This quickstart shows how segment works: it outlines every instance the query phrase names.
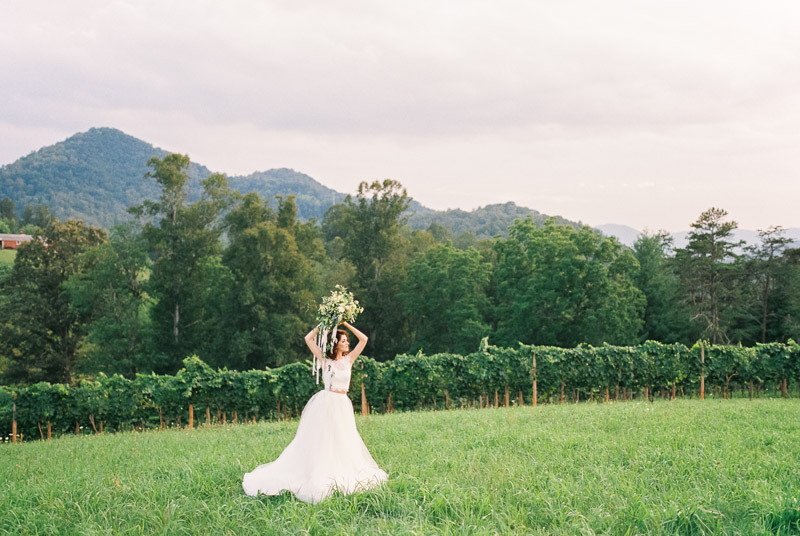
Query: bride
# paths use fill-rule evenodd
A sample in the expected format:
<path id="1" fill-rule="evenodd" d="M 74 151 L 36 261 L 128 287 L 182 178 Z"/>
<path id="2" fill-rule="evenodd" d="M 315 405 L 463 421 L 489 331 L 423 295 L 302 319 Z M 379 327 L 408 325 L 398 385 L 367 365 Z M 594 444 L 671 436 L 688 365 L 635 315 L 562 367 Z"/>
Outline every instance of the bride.
<path id="1" fill-rule="evenodd" d="M 284 490 L 291 491 L 300 501 L 319 503 L 335 490 L 347 494 L 377 486 L 387 480 L 387 474 L 377 466 L 357 431 L 352 403 L 347 395 L 353 363 L 366 346 L 367 336 L 346 322 L 342 322 L 360 341 L 351 353 L 347 334 L 343 329 L 337 332 L 335 345 L 325 357 L 315 341 L 318 327 L 305 335 L 305 341 L 314 355 L 322 364 L 324 389 L 311 397 L 303 410 L 295 437 L 275 461 L 257 467 L 251 472 L 244 475 L 242 485 L 246 495 L 255 496 L 259 494 L 275 495 Z"/>

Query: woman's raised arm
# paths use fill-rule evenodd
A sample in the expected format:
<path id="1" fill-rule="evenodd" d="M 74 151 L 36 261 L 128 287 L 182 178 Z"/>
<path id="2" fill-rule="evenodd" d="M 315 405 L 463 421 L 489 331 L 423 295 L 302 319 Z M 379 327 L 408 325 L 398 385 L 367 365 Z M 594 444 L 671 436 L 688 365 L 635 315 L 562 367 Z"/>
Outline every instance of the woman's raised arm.
<path id="1" fill-rule="evenodd" d="M 321 362 L 323 361 L 322 351 L 316 342 L 316 339 L 318 331 L 318 326 L 316 326 L 305 336 L 304 340 L 314 356 Z"/>
<path id="2" fill-rule="evenodd" d="M 367 344 L 368 338 L 366 335 L 350 324 L 346 322 L 340 323 L 348 329 L 357 337 L 359 341 L 357 345 L 353 351 L 349 352 L 348 356 L 352 364 L 355 360 L 362 352 Z"/>

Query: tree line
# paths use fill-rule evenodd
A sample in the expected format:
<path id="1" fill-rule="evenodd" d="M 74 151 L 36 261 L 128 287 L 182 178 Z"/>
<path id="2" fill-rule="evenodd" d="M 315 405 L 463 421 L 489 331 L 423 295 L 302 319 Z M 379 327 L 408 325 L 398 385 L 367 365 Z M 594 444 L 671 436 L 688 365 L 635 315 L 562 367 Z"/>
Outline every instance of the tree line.
<path id="1" fill-rule="evenodd" d="M 717 344 L 783 342 L 800 337 L 800 249 L 793 248 L 780 226 L 762 230 L 760 244 L 746 247 L 731 238 L 736 225 L 723 209 L 709 208 L 693 224 L 686 247 L 676 249 L 665 232 L 643 234 L 631 249 L 589 228 L 519 218 L 508 228 L 508 236 L 483 239 L 433 223 L 425 230 L 413 230 L 406 224 L 411 199 L 400 183 L 390 180 L 359 184 L 357 193 L 332 206 L 321 221 L 299 221 L 293 196 L 266 199 L 232 190 L 225 175 L 213 174 L 204 180 L 200 200 L 187 201 L 188 156 L 173 154 L 149 160 L 147 178 L 158 184 L 160 196 L 128 209 L 135 219 L 108 231 L 73 220 L 62 222 L 49 216 L 33 233 L 37 238 L 19 249 L 11 270 L 0 275 L 0 374 L 6 384 L 30 384 L 40 381 L 69 383 L 102 372 L 132 378 L 138 373 L 174 374 L 188 355 L 196 355 L 214 368 L 261 369 L 308 359 L 302 336 L 311 328 L 317 303 L 336 283 L 350 288 L 365 309 L 357 324 L 370 338 L 369 354 L 381 362 L 407 352 L 471 354 L 484 336 L 499 346 L 530 344 L 573 348 L 581 343 L 631 345 L 648 340 L 689 345 L 702 338 Z"/>

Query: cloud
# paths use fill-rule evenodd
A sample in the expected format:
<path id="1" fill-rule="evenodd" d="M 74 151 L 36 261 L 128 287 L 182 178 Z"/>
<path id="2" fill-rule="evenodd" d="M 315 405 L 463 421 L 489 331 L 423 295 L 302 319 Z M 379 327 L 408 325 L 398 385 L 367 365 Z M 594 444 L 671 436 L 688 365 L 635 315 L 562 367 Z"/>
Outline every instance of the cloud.
<path id="1" fill-rule="evenodd" d="M 25 153 L 92 126 L 114 126 L 162 147 L 184 152 L 215 169 L 237 173 L 277 166 L 295 167 L 335 187 L 350 191 L 359 179 L 391 176 L 405 182 L 412 194 L 436 207 L 471 206 L 500 200 L 497 192 L 521 192 L 518 200 L 544 212 L 551 209 L 579 219 L 645 218 L 655 211 L 601 210 L 575 188 L 580 181 L 606 183 L 618 197 L 603 198 L 608 206 L 648 202 L 615 185 L 624 182 L 643 195 L 704 184 L 703 204 L 736 186 L 752 201 L 755 180 L 773 190 L 791 189 L 799 168 L 794 156 L 800 112 L 800 4 L 793 2 L 749 3 L 676 1 L 665 3 L 627 1 L 502 2 L 358 1 L 330 2 L 82 1 L 70 2 L 9 2 L 0 25 L 0 68 L 5 75 L 0 91 L 0 162 L 10 162 Z M 658 222 L 618 220 L 628 224 L 659 226 Z M 664 212 L 664 221 L 681 225 Z"/>
<path id="2" fill-rule="evenodd" d="M 796 102 L 796 93 L 783 90 L 785 78 L 797 84 L 795 31 L 777 34 L 762 5 L 744 13 L 721 1 L 717 10 L 700 10 L 692 3 L 649 4 L 618 2 L 599 7 L 589 2 L 542 3 L 512 2 L 490 7 L 483 3 L 435 4 L 427 2 L 393 3 L 328 3 L 196 2 L 80 2 L 70 3 L 18 4 L 4 42 L 4 71 L 14 81 L 13 94 L 108 107 L 140 107 L 156 111 L 180 109 L 209 122 L 248 121 L 265 128 L 371 134 L 457 135 L 495 128 L 555 125 L 580 127 L 629 128 L 723 121 L 734 115 L 756 115 L 786 101 Z"/>

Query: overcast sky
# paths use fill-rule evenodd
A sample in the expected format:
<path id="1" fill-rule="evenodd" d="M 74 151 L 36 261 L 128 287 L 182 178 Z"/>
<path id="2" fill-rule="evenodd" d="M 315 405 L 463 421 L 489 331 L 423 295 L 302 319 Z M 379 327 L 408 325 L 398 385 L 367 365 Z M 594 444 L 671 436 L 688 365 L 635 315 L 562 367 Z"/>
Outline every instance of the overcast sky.
<path id="1" fill-rule="evenodd" d="M 7 164 L 35 150 L 96 126 L 112 126 L 169 151 L 181 152 L 216 171 L 237 174 L 288 166 L 342 192 L 353 192 L 361 180 L 394 178 L 406 186 L 410 195 L 430 208 L 471 208 L 508 201 L 593 225 L 616 223 L 642 228 L 682 231 L 709 206 L 724 207 L 742 228 L 800 227 L 800 2 L 585 0 L 497 2 L 375 1 L 168 1 L 0 0 L 0 164 Z"/>

